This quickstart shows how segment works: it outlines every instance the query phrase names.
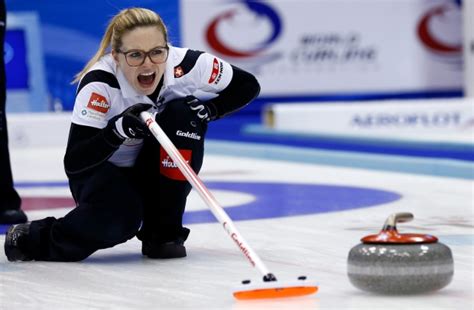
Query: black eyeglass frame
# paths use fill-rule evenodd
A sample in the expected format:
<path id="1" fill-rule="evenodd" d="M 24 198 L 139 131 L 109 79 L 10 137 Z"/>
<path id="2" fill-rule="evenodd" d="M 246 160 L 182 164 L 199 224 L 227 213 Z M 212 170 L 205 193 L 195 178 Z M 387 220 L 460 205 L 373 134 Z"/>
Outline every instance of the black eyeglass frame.
<path id="1" fill-rule="evenodd" d="M 157 64 L 161 64 L 166 62 L 169 55 L 169 46 L 158 46 L 153 48 L 146 52 L 146 51 L 138 49 L 134 49 L 126 51 L 123 51 L 119 49 L 116 50 L 116 52 L 123 54 L 127 63 L 130 67 L 138 67 L 142 65 L 145 61 L 147 57 L 149 58 L 152 63 Z M 135 65 L 131 65 L 127 56 L 129 53 L 140 52 L 144 54 L 144 56 L 140 64 Z M 150 54 L 157 49 L 161 49 L 166 51 L 166 58 L 161 62 L 155 62 L 152 58 Z"/>

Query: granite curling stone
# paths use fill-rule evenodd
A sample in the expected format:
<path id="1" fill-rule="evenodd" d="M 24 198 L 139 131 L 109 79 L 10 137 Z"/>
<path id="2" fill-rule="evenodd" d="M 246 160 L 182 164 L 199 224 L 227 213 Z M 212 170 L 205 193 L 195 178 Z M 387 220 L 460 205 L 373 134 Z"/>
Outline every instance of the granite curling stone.
<path id="1" fill-rule="evenodd" d="M 420 234 L 399 234 L 396 227 L 397 223 L 407 222 L 413 220 L 413 213 L 396 213 L 389 216 L 379 234 L 367 236 L 361 239 L 362 243 L 357 245 L 350 250 L 348 257 L 348 276 L 351 283 L 356 287 L 362 290 L 380 294 L 395 295 L 415 294 L 424 293 L 441 289 L 451 282 L 454 271 L 453 257 L 450 248 L 439 242 L 436 236 Z"/>

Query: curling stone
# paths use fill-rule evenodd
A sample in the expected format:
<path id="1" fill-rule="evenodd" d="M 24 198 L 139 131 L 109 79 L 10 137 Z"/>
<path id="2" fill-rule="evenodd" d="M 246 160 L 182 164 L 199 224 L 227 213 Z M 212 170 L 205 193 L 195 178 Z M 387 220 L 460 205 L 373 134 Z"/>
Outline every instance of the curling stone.
<path id="1" fill-rule="evenodd" d="M 412 213 L 396 213 L 389 216 L 379 234 L 367 236 L 361 239 L 362 243 L 357 245 L 350 250 L 348 257 L 348 276 L 352 284 L 359 289 L 375 293 L 395 295 L 423 293 L 440 289 L 449 284 L 453 277 L 454 269 L 452 254 L 450 248 L 439 242 L 436 236 L 420 234 L 399 234 L 395 224 L 410 221 L 414 218 Z"/>

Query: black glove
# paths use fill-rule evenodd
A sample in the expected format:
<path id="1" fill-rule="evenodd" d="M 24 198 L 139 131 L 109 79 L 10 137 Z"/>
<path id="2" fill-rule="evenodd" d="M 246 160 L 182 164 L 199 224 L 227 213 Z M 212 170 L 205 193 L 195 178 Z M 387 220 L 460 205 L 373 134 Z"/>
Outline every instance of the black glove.
<path id="1" fill-rule="evenodd" d="M 113 131 L 117 136 L 123 139 L 130 138 L 137 139 L 141 139 L 147 136 L 150 136 L 150 133 L 147 127 L 141 119 L 140 117 L 140 113 L 149 109 L 153 106 L 150 104 L 139 103 L 132 106 L 128 108 L 118 115 L 109 120 L 107 127 Z"/>
<path id="2" fill-rule="evenodd" d="M 215 107 L 213 110 L 213 105 L 210 101 L 204 102 L 195 97 L 191 95 L 184 98 L 184 103 L 188 105 L 191 110 L 195 112 L 198 118 L 202 121 L 207 123 L 208 122 L 212 120 L 216 119 Z"/>

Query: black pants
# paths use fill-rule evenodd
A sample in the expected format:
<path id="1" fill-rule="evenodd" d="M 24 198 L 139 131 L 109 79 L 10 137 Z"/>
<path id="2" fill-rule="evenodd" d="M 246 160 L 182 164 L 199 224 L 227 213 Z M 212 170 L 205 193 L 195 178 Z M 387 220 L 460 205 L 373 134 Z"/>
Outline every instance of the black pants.
<path id="1" fill-rule="evenodd" d="M 15 190 L 13 186 L 12 174 L 9 154 L 8 143 L 7 123 L 5 111 L 6 107 L 6 82 L 5 65 L 2 56 L 0 63 L 0 212 L 9 209 L 19 209 L 21 202 L 20 198 Z M 1 0 L 0 3 L 0 22 L 4 23 L 0 27 L 0 50 L 3 56 L 6 22 L 6 16 L 5 1 Z"/>
<path id="2" fill-rule="evenodd" d="M 101 165 L 91 173 L 82 177 L 69 180 L 71 190 L 76 201 L 76 207 L 63 218 L 57 219 L 52 217 L 32 222 L 30 228 L 29 249 L 34 259 L 48 261 L 78 261 L 84 259 L 96 251 L 122 243 L 134 237 L 139 232 L 140 240 L 150 240 L 161 243 L 179 238 L 185 239 L 190 231 L 182 226 L 182 216 L 184 212 L 187 197 L 192 186 L 180 176 L 167 159 L 156 140 L 152 137 L 146 140 L 135 165 L 131 168 L 120 168 L 108 162 Z M 204 136 L 207 128 L 185 104 L 168 105 L 156 120 L 177 148 L 190 156 L 190 164 L 197 174 L 202 166 L 204 146 Z"/>

